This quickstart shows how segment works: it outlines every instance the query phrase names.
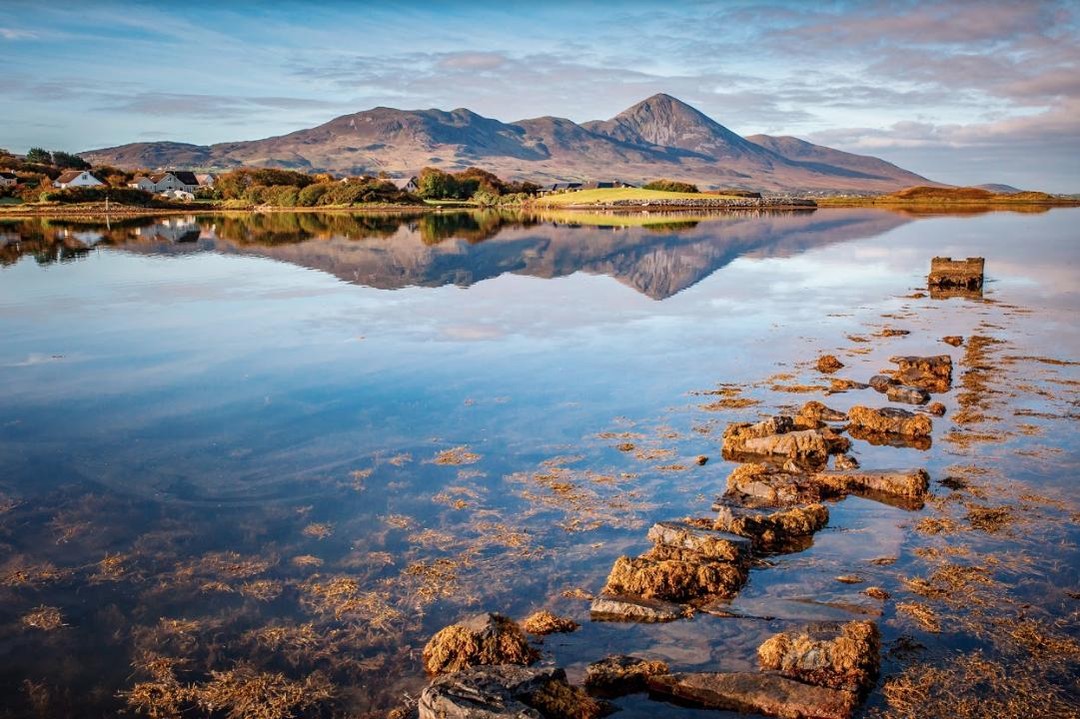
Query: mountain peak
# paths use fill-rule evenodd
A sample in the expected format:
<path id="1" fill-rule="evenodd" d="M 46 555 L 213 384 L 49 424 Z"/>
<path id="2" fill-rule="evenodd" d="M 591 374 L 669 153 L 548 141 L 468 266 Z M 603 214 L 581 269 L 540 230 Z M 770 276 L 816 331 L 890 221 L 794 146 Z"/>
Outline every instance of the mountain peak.
<path id="1" fill-rule="evenodd" d="M 631 144 L 671 148 L 713 158 L 732 158 L 763 155 L 763 149 L 747 141 L 692 106 L 666 93 L 658 93 L 639 102 L 607 121 L 586 124 L 591 131 Z"/>

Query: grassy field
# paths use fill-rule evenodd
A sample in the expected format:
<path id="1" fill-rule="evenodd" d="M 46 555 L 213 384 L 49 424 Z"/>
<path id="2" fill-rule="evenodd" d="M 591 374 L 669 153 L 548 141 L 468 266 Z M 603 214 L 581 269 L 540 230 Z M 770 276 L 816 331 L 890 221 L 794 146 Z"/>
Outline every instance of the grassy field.
<path id="1" fill-rule="evenodd" d="M 725 196 L 700 193 L 689 193 L 671 192 L 633 188 L 613 188 L 611 189 L 593 189 L 550 195 L 535 200 L 533 204 L 537 206 L 570 206 L 595 204 L 602 205 L 621 200 L 643 201 L 648 200 L 689 200 L 722 197 Z"/>
<path id="2" fill-rule="evenodd" d="M 952 207 L 996 207 L 1041 206 L 1073 206 L 1080 204 L 1077 200 L 1056 197 L 1042 192 L 1024 192 L 1009 194 L 994 193 L 980 188 L 943 188 L 918 186 L 904 189 L 891 194 L 866 197 L 846 197 L 826 198 L 818 200 L 819 207 L 859 207 L 880 206 L 906 208 Z"/>

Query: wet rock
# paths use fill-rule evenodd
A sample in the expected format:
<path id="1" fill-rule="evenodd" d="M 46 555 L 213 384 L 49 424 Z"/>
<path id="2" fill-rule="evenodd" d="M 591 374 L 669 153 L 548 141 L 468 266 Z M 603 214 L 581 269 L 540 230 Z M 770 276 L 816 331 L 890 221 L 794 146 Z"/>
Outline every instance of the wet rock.
<path id="1" fill-rule="evenodd" d="M 655 559 L 645 556 L 634 558 L 624 556 L 617 559 L 608 577 L 603 594 L 626 594 L 672 601 L 685 601 L 714 596 L 733 596 L 746 581 L 746 569 L 739 564 L 706 560 L 666 559 Z"/>
<path id="2" fill-rule="evenodd" d="M 954 289 L 977 290 L 983 287 L 985 259 L 980 257 L 970 258 L 962 260 L 954 260 L 950 257 L 933 257 L 931 263 L 931 267 L 927 280 L 930 289 Z"/>
<path id="3" fill-rule="evenodd" d="M 888 391 L 889 387 L 899 384 L 899 381 L 886 375 L 877 374 L 870 378 L 869 385 L 878 392 L 884 393 Z"/>
<path id="4" fill-rule="evenodd" d="M 591 618 L 595 621 L 630 621 L 650 623 L 675 621 L 686 616 L 686 609 L 681 605 L 661 600 L 628 595 L 604 594 L 593 600 L 590 609 Z"/>
<path id="5" fill-rule="evenodd" d="M 709 457 L 705 455 L 698 455 L 695 460 L 696 464 L 700 466 L 704 466 L 709 460 Z"/>
<path id="6" fill-rule="evenodd" d="M 952 367 L 952 358 L 948 355 L 938 355 L 934 356 L 892 356 L 889 361 L 898 365 L 898 370 L 894 372 L 894 378 L 902 384 L 919 388 L 932 392 L 946 392 L 951 389 Z"/>
<path id="7" fill-rule="evenodd" d="M 783 632 L 770 638 L 758 648 L 758 660 L 762 669 L 778 671 L 784 676 L 811 684 L 858 693 L 868 690 L 876 677 L 880 662 L 880 637 L 876 623 L 869 621 L 854 621 L 840 625 L 829 623 L 813 625 L 802 632 Z"/>
<path id="8" fill-rule="evenodd" d="M 648 677 L 647 683 L 651 692 L 705 708 L 747 713 L 755 713 L 787 719 L 848 719 L 854 712 L 858 703 L 855 693 L 806 684 L 777 675 L 746 672 L 728 673 L 680 673 Z"/>
<path id="9" fill-rule="evenodd" d="M 647 677 L 668 674 L 669 666 L 663 661 L 645 659 L 627 655 L 612 655 L 592 663 L 586 669 L 585 686 L 592 692 L 605 697 L 612 697 L 645 691 Z"/>
<path id="10" fill-rule="evenodd" d="M 851 408 L 848 415 L 853 426 L 872 432 L 897 435 L 904 437 L 930 437 L 932 429 L 932 423 L 929 417 L 918 415 L 908 411 L 891 407 L 876 409 L 858 405 Z"/>
<path id="11" fill-rule="evenodd" d="M 852 380 L 840 378 L 832 378 L 830 381 L 830 390 L 833 392 L 841 392 L 849 390 L 860 390 L 867 389 L 870 385 Z"/>
<path id="12" fill-rule="evenodd" d="M 856 458 L 847 454 L 837 454 L 834 459 L 834 467 L 838 470 L 844 470 L 857 469 L 861 466 Z"/>
<path id="13" fill-rule="evenodd" d="M 891 401 L 919 405 L 927 403 L 930 399 L 930 395 L 926 390 L 916 387 L 911 387 L 900 385 L 895 385 L 888 388 L 886 392 L 887 399 Z"/>
<path id="14" fill-rule="evenodd" d="M 532 614 L 523 621 L 521 626 L 526 633 L 540 636 L 555 633 L 572 632 L 578 629 L 579 625 L 571 619 L 558 616 L 547 610 L 541 610 Z"/>
<path id="15" fill-rule="evenodd" d="M 830 354 L 826 354 L 821 356 L 817 361 L 816 366 L 819 372 L 826 373 L 832 373 L 846 366 L 834 356 Z"/>
<path id="16" fill-rule="evenodd" d="M 910 330 L 899 329 L 897 328 L 886 327 L 876 334 L 881 337 L 890 337 L 905 336 L 910 334 Z"/>
<path id="17" fill-rule="evenodd" d="M 433 675 L 459 671 L 467 667 L 482 665 L 509 664 L 529 665 L 539 657 L 538 653 L 530 647 L 522 630 L 513 620 L 495 613 L 482 613 L 446 627 L 436 633 L 423 649 L 423 662 L 428 673 Z"/>
<path id="18" fill-rule="evenodd" d="M 964 342 L 964 338 L 961 336 L 943 336 L 942 341 L 951 346 L 956 347 L 961 346 Z"/>
<path id="19" fill-rule="evenodd" d="M 884 601 L 890 599 L 890 594 L 885 590 L 880 587 L 874 586 L 865 588 L 862 593 L 867 596 L 876 599 Z"/>
<path id="20" fill-rule="evenodd" d="M 822 504 L 816 503 L 811 505 L 772 512 L 762 512 L 721 505 L 718 509 L 714 527 L 725 532 L 729 532 L 751 538 L 756 546 L 766 549 L 783 545 L 796 537 L 803 537 L 817 532 L 828 523 L 829 516 L 828 509 Z"/>
<path id="21" fill-rule="evenodd" d="M 847 420 L 847 414 L 843 412 L 831 408 L 818 401 L 809 401 L 802 406 L 799 411 L 798 417 L 812 420 L 815 422 L 842 422 Z"/>
<path id="22" fill-rule="evenodd" d="M 929 488 L 929 476 L 924 469 L 908 469 L 904 470 L 826 470 L 813 475 L 814 479 L 840 492 L 867 492 L 884 494 L 916 499 L 924 498 Z"/>
<path id="23" fill-rule="evenodd" d="M 418 704 L 419 719 L 548 719 L 563 718 L 590 719 L 604 715 L 606 707 L 586 694 L 579 688 L 570 686 L 563 670 L 556 668 L 527 668 L 511 665 L 495 665 L 468 669 L 435 679 L 421 693 Z"/>
<path id="24" fill-rule="evenodd" d="M 723 451 L 725 458 L 735 458 L 741 456 L 774 456 L 787 457 L 815 463 L 823 463 L 828 459 L 829 447 L 821 430 L 809 429 L 759 437 L 751 437 L 737 443 L 725 437 Z"/>
<path id="25" fill-rule="evenodd" d="M 745 537 L 723 531 L 709 530 L 683 522 L 666 521 L 653 524 L 646 537 L 655 544 L 690 550 L 710 559 L 735 562 L 745 561 L 749 555 L 750 543 Z"/>
<path id="26" fill-rule="evenodd" d="M 746 463 L 735 468 L 728 477 L 724 498 L 732 503 L 754 508 L 771 507 L 783 507 L 799 504 L 820 502 L 826 495 L 821 486 L 814 482 L 805 474 L 777 470 L 764 464 Z"/>
<path id="27" fill-rule="evenodd" d="M 926 410 L 931 414 L 935 416 L 944 416 L 946 412 L 946 408 L 944 404 L 940 402 L 934 402 L 927 405 Z"/>

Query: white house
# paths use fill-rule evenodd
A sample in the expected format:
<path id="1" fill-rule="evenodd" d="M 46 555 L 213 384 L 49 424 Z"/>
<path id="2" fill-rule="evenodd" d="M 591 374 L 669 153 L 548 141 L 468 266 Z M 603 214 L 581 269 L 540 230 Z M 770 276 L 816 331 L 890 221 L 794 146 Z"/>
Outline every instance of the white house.
<path id="1" fill-rule="evenodd" d="M 127 186 L 131 188 L 138 189 L 157 194 L 162 194 L 174 190 L 189 193 L 193 193 L 201 185 L 195 174 L 189 171 L 169 171 L 160 173 L 155 173 L 148 176 L 137 176 Z"/>
<path id="2" fill-rule="evenodd" d="M 12 186 L 18 183 L 18 178 L 14 173 L 6 172 L 0 172 L 0 187 L 5 187 Z"/>
<path id="3" fill-rule="evenodd" d="M 89 187 L 102 186 L 105 184 L 88 171 L 72 170 L 66 170 L 53 182 L 53 186 L 63 189 L 70 187 Z"/>
<path id="4" fill-rule="evenodd" d="M 195 176 L 200 186 L 204 187 L 213 188 L 216 181 L 216 176 L 208 173 L 209 174 L 198 174 Z"/>

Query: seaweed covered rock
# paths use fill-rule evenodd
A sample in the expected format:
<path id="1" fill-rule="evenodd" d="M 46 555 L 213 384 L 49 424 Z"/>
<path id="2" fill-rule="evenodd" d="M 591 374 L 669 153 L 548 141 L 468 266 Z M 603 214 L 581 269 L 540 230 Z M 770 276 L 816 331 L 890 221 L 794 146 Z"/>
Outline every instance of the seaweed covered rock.
<path id="1" fill-rule="evenodd" d="M 899 381 L 892 377 L 885 375 L 878 374 L 873 376 L 869 379 L 869 386 L 880 393 L 886 393 L 890 387 L 900 384 Z"/>
<path id="2" fill-rule="evenodd" d="M 930 437 L 932 430 L 932 422 L 929 417 L 913 413 L 902 409 L 889 407 L 877 409 L 857 405 L 851 408 L 848 414 L 853 428 L 857 428 L 867 432 L 913 438 L 924 437 Z"/>
<path id="3" fill-rule="evenodd" d="M 685 522 L 664 521 L 653 524 L 646 537 L 655 544 L 685 549 L 710 559 L 734 562 L 744 562 L 749 555 L 750 544 L 744 536 L 738 536 L 722 531 L 706 529 Z"/>
<path id="4" fill-rule="evenodd" d="M 780 507 L 819 502 L 826 496 L 820 485 L 813 482 L 806 474 L 779 470 L 768 465 L 759 463 L 745 463 L 736 467 L 727 478 L 727 487 L 723 498 L 729 502 L 755 508 Z"/>
<path id="5" fill-rule="evenodd" d="M 869 621 L 854 621 L 840 625 L 829 623 L 814 625 L 801 632 L 783 632 L 772 637 L 759 646 L 758 657 L 761 669 L 777 671 L 784 676 L 811 684 L 863 694 L 870 688 L 878 672 L 880 661 L 880 637 L 876 623 Z"/>
<path id="6" fill-rule="evenodd" d="M 858 469 L 860 465 L 859 461 L 854 457 L 848 454 L 837 454 L 834 459 L 834 467 L 838 470 L 843 470 Z"/>
<path id="7" fill-rule="evenodd" d="M 540 656 L 528 643 L 522 630 L 513 620 L 495 613 L 481 613 L 446 627 L 436 633 L 423 649 L 423 663 L 428 673 L 434 675 L 451 672 L 456 672 L 468 667 L 480 665 L 511 664 L 530 665 Z"/>
<path id="8" fill-rule="evenodd" d="M 623 556 L 616 560 L 608 577 L 603 594 L 627 594 L 673 601 L 686 601 L 706 597 L 730 597 L 735 595 L 746 580 L 746 569 L 739 564 L 702 559 L 697 561 L 685 559 L 656 559 L 646 556 L 634 558 Z"/>
<path id="9" fill-rule="evenodd" d="M 793 719 L 850 719 L 858 705 L 858 697 L 851 692 L 807 684 L 778 675 L 749 672 L 726 673 L 678 673 L 649 677 L 646 681 L 651 692 L 683 703 L 705 708 Z"/>
<path id="10" fill-rule="evenodd" d="M 831 373 L 837 371 L 845 366 L 840 360 L 833 355 L 829 354 L 820 356 L 816 363 L 816 367 L 819 372 L 826 373 Z"/>
<path id="11" fill-rule="evenodd" d="M 713 526 L 717 529 L 751 538 L 756 546 L 762 549 L 776 548 L 790 542 L 795 538 L 811 535 L 821 529 L 828 523 L 829 515 L 828 509 L 822 504 L 816 503 L 772 512 L 763 512 L 721 505 L 717 509 L 717 517 Z"/>
<path id="12" fill-rule="evenodd" d="M 669 622 L 685 617 L 688 611 L 681 605 L 663 600 L 623 594 L 608 594 L 604 593 L 594 599 L 590 607 L 590 617 L 595 621 L 624 621 L 650 623 Z"/>
<path id="13" fill-rule="evenodd" d="M 888 359 L 899 368 L 892 374 L 902 384 L 923 389 L 934 393 L 946 392 L 951 389 L 952 369 L 952 358 L 948 355 L 937 355 L 933 356 L 895 356 Z"/>
<path id="14" fill-rule="evenodd" d="M 590 691 L 602 696 L 611 697 L 645 691 L 647 677 L 662 675 L 669 673 L 669 667 L 664 661 L 650 660 L 628 655 L 611 655 L 601 660 L 589 664 L 586 670 L 585 686 Z"/>
<path id="15" fill-rule="evenodd" d="M 913 499 L 923 499 L 929 489 L 929 476 L 924 469 L 907 469 L 905 470 L 834 470 L 820 472 L 814 475 L 815 479 L 841 492 L 864 492 L 877 493 Z"/>
<path id="16" fill-rule="evenodd" d="M 526 633 L 536 635 L 545 635 L 553 633 L 575 632 L 579 627 L 578 623 L 571 619 L 558 616 L 547 610 L 540 610 L 527 617 L 522 623 L 522 627 Z"/>
<path id="17" fill-rule="evenodd" d="M 471 668 L 434 679 L 421 693 L 418 704 L 419 719 L 593 719 L 607 713 L 607 706 L 588 696 L 582 689 L 569 685 L 561 668 L 529 668 L 513 665 L 495 665 Z"/>
<path id="18" fill-rule="evenodd" d="M 832 409 L 819 401 L 813 400 L 804 404 L 800 409 L 798 413 L 798 418 L 815 422 L 842 422 L 847 420 L 847 414 L 838 410 Z"/>

